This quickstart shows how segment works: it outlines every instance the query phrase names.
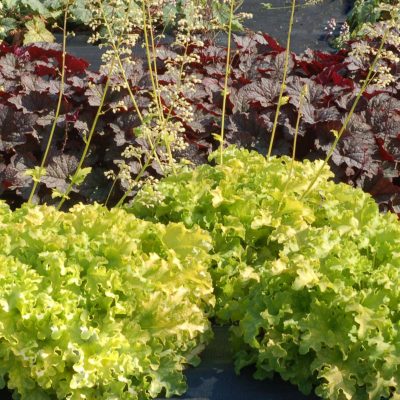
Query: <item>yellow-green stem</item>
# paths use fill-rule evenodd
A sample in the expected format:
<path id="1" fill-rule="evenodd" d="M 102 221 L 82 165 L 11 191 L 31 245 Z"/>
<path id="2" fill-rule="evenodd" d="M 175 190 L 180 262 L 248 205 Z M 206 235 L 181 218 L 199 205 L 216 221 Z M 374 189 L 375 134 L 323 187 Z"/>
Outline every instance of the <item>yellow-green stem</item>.
<path id="1" fill-rule="evenodd" d="M 107 30 L 110 40 L 111 45 L 116 56 L 120 71 L 126 85 L 127 90 L 132 102 L 136 112 L 141 122 L 143 123 L 143 117 L 138 106 L 134 95 L 129 84 L 124 67 L 123 66 L 121 58 L 115 43 L 114 36 L 105 13 L 103 6 L 101 2 L 99 2 L 99 6 L 101 11 L 103 20 Z M 128 8 L 129 11 L 130 4 Z"/>
<path id="2" fill-rule="evenodd" d="M 227 56 L 226 61 L 225 76 L 223 94 L 222 116 L 221 120 L 220 143 L 220 148 L 219 146 L 220 154 L 220 164 L 224 163 L 223 162 L 224 134 L 225 132 L 225 122 L 226 106 L 228 90 L 228 81 L 230 73 L 230 69 L 231 47 L 232 26 L 234 11 L 234 6 L 235 0 L 230 0 L 230 11 L 228 29 L 228 33 Z"/>
<path id="3" fill-rule="evenodd" d="M 163 125 L 165 121 L 163 110 L 159 89 L 157 73 L 155 46 L 152 24 L 151 23 L 151 16 L 150 12 L 146 6 L 145 0 L 142 1 L 143 25 L 144 35 L 146 55 L 149 70 L 150 78 L 152 84 L 154 101 L 156 105 L 158 114 L 159 120 Z M 169 160 L 169 164 L 173 167 L 172 153 L 171 152 L 170 145 L 166 139 L 167 138 L 163 138 L 168 154 Z M 149 35 L 147 27 L 148 22 L 150 29 L 150 41 L 149 39 Z M 162 164 L 159 161 L 160 168 L 162 168 Z M 152 61 L 151 54 L 155 55 L 154 56 Z"/>
<path id="4" fill-rule="evenodd" d="M 152 19 L 149 7 L 148 8 L 148 4 L 146 8 L 147 12 L 150 31 L 150 37 L 151 53 L 153 56 L 153 68 L 157 94 L 158 94 L 158 99 L 161 112 L 160 116 L 163 121 L 164 117 L 164 116 L 160 90 L 158 77 L 157 64 L 156 50 L 155 43 L 153 28 Z"/>
<path id="5" fill-rule="evenodd" d="M 155 42 L 152 21 L 150 10 L 148 6 L 147 7 L 148 17 L 149 21 L 150 33 L 151 46 L 153 57 L 154 74 L 156 86 L 156 89 L 158 94 L 158 98 L 161 114 L 160 114 L 162 125 L 163 131 L 166 127 L 166 120 L 164 114 L 163 107 L 161 99 L 161 93 L 159 85 L 157 66 L 157 62 Z M 176 173 L 176 169 L 174 163 L 171 147 L 171 143 L 169 141 L 167 136 L 163 136 L 163 140 L 167 151 L 169 164 L 174 174 Z"/>
<path id="6" fill-rule="evenodd" d="M 144 120 L 131 89 L 119 54 L 117 50 L 113 39 L 113 35 L 102 5 L 100 5 L 103 18 L 114 52 L 117 56 L 117 59 L 122 76 L 128 91 L 129 95 L 141 122 L 143 125 Z M 153 77 L 152 64 L 150 61 L 150 44 L 148 40 L 147 27 L 147 18 L 151 18 L 151 15 L 149 14 L 144 2 L 142 4 L 142 9 L 144 21 L 144 35 L 146 43 L 146 52 L 149 69 L 153 87 L 154 95 L 157 99 L 156 105 L 160 112 L 160 108 L 157 94 L 156 85 L 158 89 L 158 83 L 157 76 Z M 162 171 L 164 171 L 162 164 L 156 152 L 156 148 L 149 134 L 147 136 L 147 140 L 152 151 L 152 155 L 157 161 Z M 111 187 L 104 205 L 107 205 L 118 180 L 118 176 L 114 181 Z M 155 51 L 154 38 L 152 31 L 151 21 L 150 23 L 151 37 L 151 45 L 153 49 L 153 53 Z M 156 61 L 154 58 L 154 68 L 156 68 Z M 145 164 L 147 169 L 149 163 Z M 140 178 L 144 172 L 141 171 Z"/>
<path id="7" fill-rule="evenodd" d="M 285 90 L 286 86 L 286 80 L 289 63 L 292 30 L 294 22 L 294 17 L 296 5 L 296 0 L 292 0 L 292 4 L 287 40 L 285 58 L 283 74 L 282 82 L 275 115 L 268 152 L 267 154 L 267 158 L 270 158 L 272 152 L 278 121 L 279 116 L 282 103 L 283 94 Z"/>
<path id="8" fill-rule="evenodd" d="M 168 113 L 166 117 L 166 121 L 169 121 L 171 117 L 174 108 L 174 104 L 176 100 L 179 96 L 179 92 L 182 85 L 183 71 L 185 63 L 182 61 L 179 72 L 178 79 L 175 96 L 173 100 L 171 101 L 171 105 L 169 108 Z M 186 43 L 183 57 L 184 59 L 187 55 L 188 47 L 188 43 Z"/>
<path id="9" fill-rule="evenodd" d="M 86 139 L 84 149 L 81 157 L 73 177 L 71 177 L 71 181 L 57 207 L 57 210 L 60 210 L 72 189 L 74 185 L 74 181 L 82 167 L 83 163 L 85 159 L 90 146 L 93 135 L 96 129 L 98 120 L 102 114 L 102 111 L 111 81 L 111 77 L 108 77 L 105 85 L 103 91 L 99 107 L 98 108 L 92 125 L 89 134 Z M 114 68 L 116 59 L 115 54 L 111 62 L 110 71 L 110 76 Z"/>
<path id="10" fill-rule="evenodd" d="M 113 39 L 114 36 L 112 32 L 103 8 L 100 2 L 100 6 L 103 18 L 110 40 L 115 55 L 116 55 L 122 77 L 124 81 L 130 97 L 140 121 L 143 125 L 144 119 L 137 104 L 136 100 L 131 88 L 124 68 L 121 60 L 120 55 Z M 150 136 L 148 134 L 147 139 L 150 147 L 153 149 L 154 145 Z M 159 164 L 161 169 L 163 170 L 162 164 L 156 153 L 156 159 Z"/>
<path id="11" fill-rule="evenodd" d="M 151 53 L 149 38 L 147 26 L 147 9 L 145 4 L 145 0 L 142 1 L 143 25 L 143 30 L 145 43 L 146 57 L 149 70 L 150 78 L 153 90 L 153 95 L 154 99 L 160 119 L 162 120 L 163 116 L 163 110 L 162 112 L 161 102 L 159 98 L 159 94 L 157 92 L 157 85 L 155 81 L 155 78 L 153 70 L 153 64 L 150 53 Z"/>
<path id="12" fill-rule="evenodd" d="M 66 57 L 67 35 L 67 25 L 69 6 L 69 2 L 67 2 L 64 13 L 63 28 L 62 56 L 60 88 L 58 100 L 56 108 L 54 120 L 51 129 L 45 150 L 40 166 L 40 170 L 42 171 L 47 161 L 47 159 L 53 139 L 58 120 L 59 115 L 61 110 L 62 102 L 64 94 L 65 80 L 65 69 Z M 39 181 L 35 180 L 27 202 L 31 203 L 35 194 Z"/>
<path id="13" fill-rule="evenodd" d="M 302 108 L 303 102 L 307 92 L 307 85 L 305 85 L 300 95 L 299 102 L 298 113 L 296 122 L 294 138 L 292 154 L 290 167 L 288 176 L 282 195 L 278 208 L 278 212 L 280 210 L 290 182 L 293 172 L 296 152 L 299 127 L 302 116 Z"/>
<path id="14" fill-rule="evenodd" d="M 106 208 L 110 199 L 116 184 L 118 180 L 118 177 L 116 177 L 113 182 L 108 194 L 106 200 L 104 204 L 104 205 Z"/>
<path id="15" fill-rule="evenodd" d="M 375 69 L 380 58 L 382 51 L 383 47 L 385 43 L 389 32 L 387 30 L 383 36 L 383 37 L 379 48 L 362 86 L 354 101 L 350 110 L 340 130 L 337 134 L 333 143 L 323 163 L 301 197 L 301 199 L 305 198 L 310 192 L 317 181 L 322 171 L 325 167 L 329 161 L 338 143 L 346 129 L 353 115 L 357 105 L 367 87 L 375 75 Z"/>

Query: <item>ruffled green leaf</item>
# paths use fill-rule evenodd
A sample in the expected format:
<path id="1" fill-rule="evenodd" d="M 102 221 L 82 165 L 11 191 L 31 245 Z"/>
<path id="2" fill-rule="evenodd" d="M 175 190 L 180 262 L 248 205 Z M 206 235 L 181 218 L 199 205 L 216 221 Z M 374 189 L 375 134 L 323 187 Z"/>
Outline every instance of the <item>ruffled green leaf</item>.
<path id="1" fill-rule="evenodd" d="M 107 399 L 114 398 L 130 400 L 155 397 L 164 392 L 171 396 L 182 394 L 187 386 L 182 372 L 185 364 L 198 362 L 197 355 L 211 335 L 207 313 L 214 304 L 212 282 L 208 272 L 210 241 L 209 235 L 198 228 L 189 230 L 181 224 L 163 225 L 141 221 L 121 210 L 109 210 L 98 205 L 89 206 L 77 205 L 69 213 L 61 213 L 51 207 L 26 205 L 12 213 L 4 203 L 0 202 L 0 238 L 5 245 L 0 250 L 0 385 L 17 390 L 21 399 Z"/>
<path id="2" fill-rule="evenodd" d="M 274 371 L 306 393 L 314 390 L 324 399 L 352 399 L 357 400 L 397 398 L 400 387 L 400 335 L 399 314 L 400 294 L 400 226 L 394 214 L 380 214 L 377 205 L 370 196 L 357 189 L 330 181 L 332 173 L 325 167 L 314 188 L 305 198 L 301 197 L 323 161 L 295 163 L 291 179 L 286 188 L 291 162 L 287 157 L 265 159 L 262 155 L 231 147 L 224 152 L 223 163 L 214 167 L 204 166 L 161 180 L 155 188 L 144 187 L 128 210 L 143 218 L 161 222 L 182 221 L 189 226 L 196 224 L 209 231 L 213 239 L 213 277 L 217 299 L 217 316 L 222 322 L 235 324 L 231 329 L 236 371 L 255 363 L 257 379 L 271 377 Z M 160 193 L 163 200 L 146 208 L 152 189 Z M 210 159 L 219 160 L 215 153 Z"/>

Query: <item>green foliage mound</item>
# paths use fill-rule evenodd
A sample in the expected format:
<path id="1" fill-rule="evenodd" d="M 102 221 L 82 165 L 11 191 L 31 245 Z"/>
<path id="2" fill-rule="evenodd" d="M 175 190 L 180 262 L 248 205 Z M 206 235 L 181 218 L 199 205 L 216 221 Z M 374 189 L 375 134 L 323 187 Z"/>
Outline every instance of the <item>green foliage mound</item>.
<path id="1" fill-rule="evenodd" d="M 400 315 L 399 311 L 400 295 L 400 226 L 392 215 L 379 216 L 376 207 L 363 193 L 351 190 L 346 194 L 342 187 L 322 192 L 325 199 L 313 225 L 288 239 L 278 258 L 265 264 L 262 269 L 260 282 L 249 293 L 245 315 L 233 330 L 236 347 L 236 370 L 253 363 L 257 366 L 256 378 L 270 377 L 275 370 L 286 380 L 298 385 L 304 393 L 309 393 L 316 385 L 316 394 L 325 399 L 379 400 L 383 398 L 400 399 Z"/>
<path id="2" fill-rule="evenodd" d="M 54 38 L 50 30 L 51 24 L 62 19 L 67 0 L 0 0 L 0 40 L 7 38 L 11 33 L 21 30 L 25 33 L 24 44 L 39 42 L 53 42 Z M 177 0 L 172 1 L 148 2 L 153 9 L 159 8 L 158 12 L 161 16 L 161 23 L 166 27 L 172 27 L 183 18 L 191 24 L 197 12 L 195 8 L 200 8 L 203 12 L 205 20 L 214 20 L 216 25 L 222 26 L 228 23 L 230 9 L 229 4 L 216 0 Z M 78 26 L 88 28 L 93 17 L 92 9 L 98 7 L 98 3 L 92 0 L 69 0 L 69 14 L 71 22 Z M 142 1 L 127 1 L 116 5 L 108 0 L 101 0 L 102 4 L 108 17 L 115 13 L 121 12 L 128 4 L 132 15 L 136 15 L 142 11 Z M 244 30 L 238 15 L 233 18 L 233 26 L 235 30 Z"/>
<path id="3" fill-rule="evenodd" d="M 77 205 L 68 213 L 57 212 L 53 207 L 39 206 L 33 207 L 25 206 L 13 212 L 4 203 L 0 204 L 0 389 L 6 385 L 18 392 L 16 398 L 33 400 L 66 399 L 74 400 L 83 399 L 143 399 L 156 396 L 163 391 L 167 396 L 184 393 L 186 385 L 182 372 L 185 363 L 197 364 L 199 352 L 211 335 L 206 310 L 213 305 L 212 283 L 208 271 L 210 240 L 208 234 L 196 228 L 189 231 L 181 224 L 160 225 L 138 220 L 122 210 L 108 210 L 98 205 L 90 206 Z"/>
<path id="4" fill-rule="evenodd" d="M 138 194 L 130 209 L 139 216 L 162 222 L 182 220 L 189 228 L 197 224 L 211 233 L 214 243 L 213 277 L 217 296 L 217 314 L 222 321 L 233 321 L 232 333 L 237 371 L 251 363 L 257 366 L 256 377 L 261 379 L 272 375 L 274 370 L 308 394 L 314 386 L 318 395 L 326 399 L 363 399 L 400 398 L 400 225 L 393 214 L 380 215 L 373 199 L 362 191 L 328 180 L 332 175 L 328 168 L 324 169 L 314 188 L 305 198 L 301 197 L 320 166 L 320 162 L 295 163 L 292 178 L 288 180 L 291 160 L 284 157 L 267 160 L 257 153 L 231 148 L 224 153 L 223 164 L 212 167 L 207 165 L 166 178 L 153 188 L 147 186 Z"/>
<path id="5" fill-rule="evenodd" d="M 399 13 L 400 11 L 400 4 L 399 0 L 356 0 L 352 9 L 349 15 L 348 20 L 353 36 L 360 34 L 365 23 L 371 23 L 373 24 L 383 20 L 391 19 L 390 13 L 384 10 L 384 5 L 399 6 Z"/>
<path id="6" fill-rule="evenodd" d="M 288 185 L 288 175 L 291 160 L 287 157 L 272 158 L 269 162 L 260 154 L 230 147 L 224 152 L 222 165 L 203 165 L 193 170 L 188 169 L 176 175 L 164 178 L 156 186 L 145 186 L 126 209 L 141 218 L 164 223 L 181 221 L 188 227 L 199 226 L 211 233 L 214 244 L 214 254 L 212 271 L 217 298 L 217 317 L 224 322 L 238 320 L 243 313 L 243 300 L 247 297 L 249 287 L 260 280 L 260 270 L 266 262 L 277 259 L 286 241 L 309 227 L 315 220 L 314 211 L 322 201 L 315 193 L 304 202 L 299 200 L 300 194 L 304 192 L 309 182 L 315 175 L 320 163 L 307 161 L 300 163 L 296 162 L 292 177 Z M 320 189 L 327 185 L 334 186 L 326 180 L 333 175 L 325 168 L 320 179 Z"/>
<path id="7" fill-rule="evenodd" d="M 26 31 L 24 42 L 25 44 L 35 42 L 47 41 L 50 42 L 54 41 L 54 37 L 47 28 L 45 22 L 53 22 L 61 19 L 65 8 L 66 0 L 2 0 L 2 9 L 0 13 L 0 23 L 2 28 L 0 31 L 0 39 L 5 39 L 12 32 L 16 30 L 22 29 Z M 87 0 L 75 0 L 70 2 L 70 14 L 75 22 L 81 24 L 87 24 L 90 22 L 91 14 L 87 6 Z"/>

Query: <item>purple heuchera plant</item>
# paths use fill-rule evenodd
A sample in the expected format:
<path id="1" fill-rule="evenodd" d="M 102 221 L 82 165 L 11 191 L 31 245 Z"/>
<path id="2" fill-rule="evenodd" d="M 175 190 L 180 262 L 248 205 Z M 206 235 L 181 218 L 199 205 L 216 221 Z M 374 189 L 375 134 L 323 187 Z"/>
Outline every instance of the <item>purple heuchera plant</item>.
<path id="1" fill-rule="evenodd" d="M 58 77 L 62 51 L 55 45 L 36 45 L 18 48 L 1 45 L 0 51 L 0 196 L 14 206 L 21 204 L 29 196 L 32 180 L 23 173 L 26 169 L 39 165 L 54 114 L 59 82 Z M 339 130 L 370 67 L 350 55 L 352 43 L 346 49 L 333 54 L 307 50 L 301 57 L 291 53 L 286 92 L 288 102 L 281 108 L 274 151 L 275 155 L 291 153 L 301 90 L 307 83 L 309 93 L 303 106 L 296 157 L 300 159 L 324 158 L 334 139 L 331 130 Z M 398 80 L 385 90 L 371 86 L 364 95 L 330 162 L 337 180 L 361 187 L 372 194 L 383 209 L 400 213 L 400 180 L 398 164 L 400 156 L 400 82 L 397 65 L 388 64 Z M 249 34 L 234 37 L 236 47 L 232 58 L 227 109 L 226 142 L 266 153 L 278 99 L 284 59 L 284 48 L 266 34 Z M 46 174 L 37 196 L 37 201 L 51 203 L 51 188 L 65 188 L 69 176 L 74 172 L 84 144 L 84 135 L 90 128 L 106 78 L 100 74 L 88 70 L 88 63 L 68 55 L 66 87 L 56 138 L 52 147 Z M 208 154 L 218 146 L 213 136 L 220 128 L 226 49 L 207 41 L 204 47 L 191 47 L 188 51 L 199 54 L 200 62 L 185 66 L 185 73 L 195 74 L 200 81 L 194 93 L 180 93 L 194 105 L 195 115 L 193 122 L 185 124 L 185 138 L 189 145 L 188 150 L 176 156 L 188 157 L 196 163 L 206 162 Z M 115 168 L 126 145 L 146 146 L 145 141 L 135 136 L 134 131 L 140 124 L 125 91 L 117 92 L 110 91 L 105 110 L 123 100 L 127 103 L 127 110 L 119 109 L 116 113 L 106 112 L 100 119 L 85 165 L 93 168 L 82 186 L 75 188 L 67 207 L 77 201 L 105 201 L 111 185 L 104 176 L 104 172 Z M 150 101 L 148 75 L 144 63 L 138 59 L 135 67 L 126 71 L 140 108 L 146 109 Z M 169 76 L 164 64 L 181 50 L 160 46 L 157 53 L 160 84 L 168 84 L 175 81 L 176 76 Z M 116 184 L 110 204 L 118 200 L 125 189 Z M 138 172 L 138 162 L 128 160 L 133 176 Z M 146 173 L 159 176 L 161 171 L 153 164 Z M 174 117 L 179 119 L 179 111 L 173 110 Z M 168 112 L 168 102 L 164 101 L 165 112 Z M 399 53 L 399 49 L 391 48 L 394 52 Z"/>

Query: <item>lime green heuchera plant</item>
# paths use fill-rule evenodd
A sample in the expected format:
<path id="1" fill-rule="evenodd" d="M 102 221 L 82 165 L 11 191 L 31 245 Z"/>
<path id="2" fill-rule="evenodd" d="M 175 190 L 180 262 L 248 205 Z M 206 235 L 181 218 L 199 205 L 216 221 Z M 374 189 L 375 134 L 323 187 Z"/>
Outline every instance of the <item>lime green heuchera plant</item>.
<path id="1" fill-rule="evenodd" d="M 292 160 L 286 157 L 268 159 L 254 152 L 229 148 L 223 154 L 223 163 L 214 167 L 207 165 L 166 178 L 153 187 L 144 187 L 128 210 L 143 218 L 159 222 L 183 221 L 187 227 L 199 226 L 209 231 L 214 243 L 212 272 L 217 299 L 217 316 L 222 323 L 234 323 L 231 329 L 237 370 L 253 363 L 257 368 L 256 377 L 261 379 L 272 375 L 274 370 L 308 394 L 314 386 L 318 395 L 326 399 L 360 399 L 378 400 L 382 397 L 400 399 L 400 313 L 400 226 L 395 215 L 381 214 L 371 196 L 344 184 L 336 184 L 330 179 L 333 175 L 325 165 L 312 189 L 304 196 L 310 181 L 321 168 L 323 161 L 295 163 L 290 175 Z"/>
<path id="2" fill-rule="evenodd" d="M 198 355 L 211 335 L 210 325 L 205 311 L 213 307 L 212 283 L 207 270 L 210 241 L 208 234 L 197 228 L 188 230 L 181 224 L 162 225 L 141 221 L 121 210 L 110 211 L 100 206 L 76 206 L 68 213 L 57 212 L 53 207 L 24 206 L 13 213 L 4 203 L 0 203 L 0 366 L 0 387 L 4 387 L 6 379 L 9 388 L 16 390 L 19 399 L 34 400 L 63 399 L 142 399 L 156 396 L 163 392 L 168 396 L 183 393 L 186 387 L 182 371 L 185 363 L 197 364 Z"/>

